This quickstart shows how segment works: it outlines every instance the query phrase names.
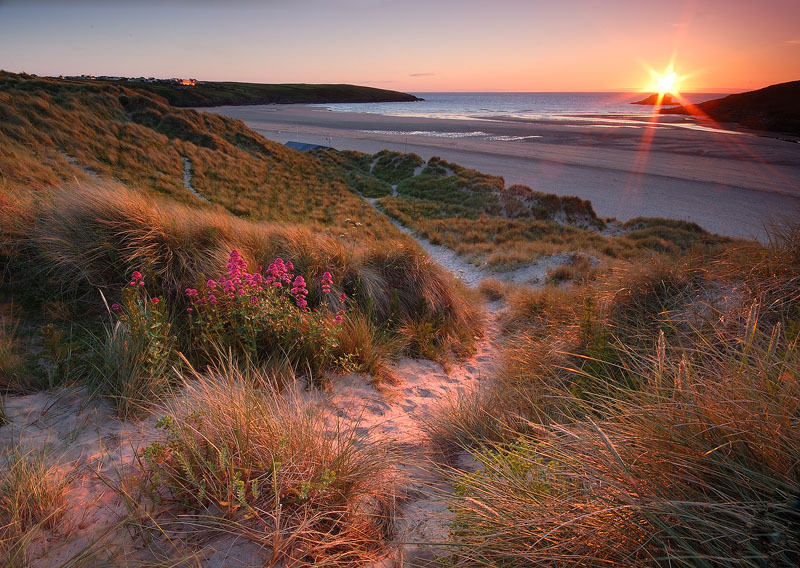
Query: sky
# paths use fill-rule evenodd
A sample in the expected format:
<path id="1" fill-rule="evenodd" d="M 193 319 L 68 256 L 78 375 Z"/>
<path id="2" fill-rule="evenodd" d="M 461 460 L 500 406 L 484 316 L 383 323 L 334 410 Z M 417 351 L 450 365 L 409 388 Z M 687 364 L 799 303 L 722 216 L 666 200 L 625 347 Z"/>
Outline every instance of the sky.
<path id="1" fill-rule="evenodd" d="M 454 91 L 582 91 L 651 90 L 655 80 L 647 68 L 662 72 L 673 62 L 681 91 L 742 91 L 800 78 L 800 0 L 467 0 L 453 1 L 429 0 L 157 0 L 0 0 L 0 69 L 44 75 L 77 74 L 170 77 L 269 83 L 351 83 L 411 92 Z"/>

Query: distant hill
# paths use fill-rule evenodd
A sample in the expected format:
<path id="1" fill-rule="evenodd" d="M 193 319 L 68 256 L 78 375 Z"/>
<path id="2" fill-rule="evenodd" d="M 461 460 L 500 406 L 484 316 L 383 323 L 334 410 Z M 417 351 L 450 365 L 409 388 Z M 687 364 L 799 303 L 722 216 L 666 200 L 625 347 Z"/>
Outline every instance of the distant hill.
<path id="1" fill-rule="evenodd" d="M 369 87 L 344 84 L 269 84 L 226 82 L 209 82 L 203 81 L 191 86 L 129 80 L 113 81 L 116 85 L 148 91 L 163 97 L 173 106 L 182 107 L 207 107 L 227 105 L 281 104 L 300 103 L 356 103 L 379 102 L 411 102 L 422 100 L 410 94 L 394 91 Z"/>
<path id="2" fill-rule="evenodd" d="M 706 115 L 716 121 L 738 123 L 748 128 L 788 133 L 800 135 L 800 81 L 794 81 L 774 85 L 750 92 L 735 94 L 697 104 L 659 110 L 664 114 L 679 114 Z"/>
<path id="3" fill-rule="evenodd" d="M 640 101 L 633 102 L 629 104 L 643 105 L 662 106 L 678 105 L 679 103 L 673 100 L 671 95 L 667 94 L 661 95 L 657 94 L 653 94 Z"/>

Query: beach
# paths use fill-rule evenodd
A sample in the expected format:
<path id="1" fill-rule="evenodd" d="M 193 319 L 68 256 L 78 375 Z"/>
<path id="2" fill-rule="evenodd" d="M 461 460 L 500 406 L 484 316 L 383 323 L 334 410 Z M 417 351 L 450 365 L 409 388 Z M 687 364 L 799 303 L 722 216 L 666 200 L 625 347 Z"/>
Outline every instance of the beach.
<path id="1" fill-rule="evenodd" d="M 524 184 L 536 190 L 561 195 L 574 195 L 591 201 L 598 215 L 623 221 L 640 216 L 673 218 L 695 222 L 710 232 L 729 236 L 767 240 L 767 226 L 783 218 L 800 216 L 800 143 L 771 135 L 733 130 L 723 124 L 718 131 L 682 116 L 659 117 L 657 126 L 650 122 L 655 119 L 639 115 L 591 115 L 551 118 L 534 118 L 497 115 L 455 119 L 381 115 L 372 113 L 334 112 L 319 106 L 297 105 L 219 106 L 210 111 L 239 119 L 266 138 L 279 142 L 296 141 L 373 153 L 383 149 L 416 153 L 426 159 L 437 156 L 461 165 L 503 177 L 507 185 Z"/>

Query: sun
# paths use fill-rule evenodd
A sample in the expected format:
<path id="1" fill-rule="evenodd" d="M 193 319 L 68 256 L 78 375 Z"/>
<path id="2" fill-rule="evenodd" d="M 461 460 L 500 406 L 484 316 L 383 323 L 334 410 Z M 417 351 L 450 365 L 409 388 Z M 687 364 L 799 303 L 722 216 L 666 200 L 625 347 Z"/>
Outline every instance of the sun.
<path id="1" fill-rule="evenodd" d="M 646 67 L 652 78 L 651 86 L 646 90 L 655 91 L 662 97 L 667 94 L 674 95 L 679 95 L 679 84 L 686 76 L 679 76 L 675 70 L 671 62 L 670 65 L 662 72 L 658 72 L 646 65 Z"/>
<path id="2" fill-rule="evenodd" d="M 657 76 L 655 85 L 660 95 L 675 93 L 677 89 L 678 77 L 677 73 L 671 70 L 668 70 Z"/>

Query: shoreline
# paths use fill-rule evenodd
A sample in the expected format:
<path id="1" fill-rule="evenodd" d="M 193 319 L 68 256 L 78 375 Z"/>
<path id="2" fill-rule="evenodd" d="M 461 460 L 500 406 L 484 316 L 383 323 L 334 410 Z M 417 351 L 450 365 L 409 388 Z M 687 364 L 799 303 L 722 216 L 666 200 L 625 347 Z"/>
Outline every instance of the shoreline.
<path id="1" fill-rule="evenodd" d="M 764 136 L 676 127 L 664 120 L 652 128 L 645 119 L 636 124 L 601 124 L 603 119 L 517 119 L 499 116 L 496 120 L 429 118 L 332 111 L 321 106 L 301 105 L 252 105 L 197 109 L 243 120 L 249 127 L 271 140 L 284 143 L 291 140 L 371 153 L 384 149 L 416 153 L 427 159 L 434 156 L 504 178 L 508 186 L 519 183 L 540 191 L 562 195 L 574 195 L 591 201 L 599 217 L 614 217 L 622 221 L 641 216 L 672 218 L 695 222 L 711 232 L 734 237 L 767 239 L 766 224 L 800 213 L 800 150 L 790 141 Z M 493 141 L 483 137 L 501 137 Z"/>

